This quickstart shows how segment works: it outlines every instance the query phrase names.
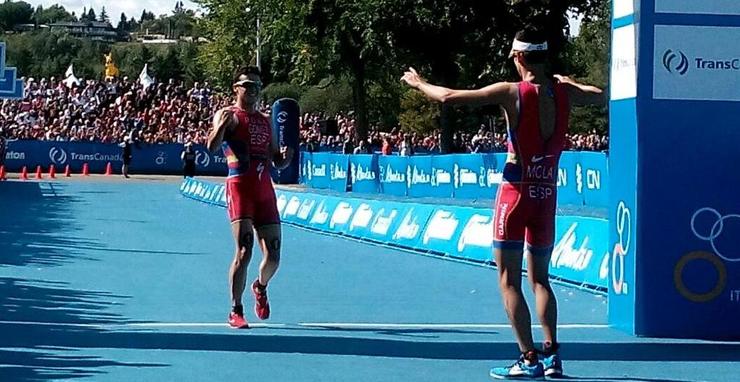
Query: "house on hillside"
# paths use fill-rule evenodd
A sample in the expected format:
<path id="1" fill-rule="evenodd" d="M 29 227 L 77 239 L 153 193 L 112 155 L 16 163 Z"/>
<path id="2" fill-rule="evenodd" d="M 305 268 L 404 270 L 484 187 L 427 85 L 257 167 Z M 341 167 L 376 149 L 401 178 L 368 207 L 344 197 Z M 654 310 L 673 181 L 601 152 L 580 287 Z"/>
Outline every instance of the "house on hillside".
<path id="1" fill-rule="evenodd" d="M 93 21 L 91 22 L 60 22 L 49 24 L 50 30 L 58 30 L 65 31 L 73 36 L 81 38 L 88 38 L 95 41 L 110 42 L 110 43 L 125 40 L 127 39 L 120 35 L 114 27 L 109 22 L 103 22 Z"/>

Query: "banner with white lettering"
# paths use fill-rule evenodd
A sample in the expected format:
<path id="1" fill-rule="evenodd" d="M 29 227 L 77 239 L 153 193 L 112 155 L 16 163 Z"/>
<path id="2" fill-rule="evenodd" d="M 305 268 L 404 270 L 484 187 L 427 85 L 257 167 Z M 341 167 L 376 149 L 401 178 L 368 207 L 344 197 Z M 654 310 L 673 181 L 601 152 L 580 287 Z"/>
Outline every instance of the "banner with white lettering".
<path id="1" fill-rule="evenodd" d="M 426 197 L 433 196 L 433 192 L 432 183 L 433 179 L 432 174 L 432 156 L 413 156 L 408 158 L 407 168 L 406 172 L 407 178 L 408 196 L 417 197 Z"/>
<path id="2" fill-rule="evenodd" d="M 433 177 L 432 187 L 434 196 L 446 198 L 454 197 L 455 192 L 454 185 L 454 178 L 455 156 L 451 155 L 434 155 L 432 158 L 432 179 Z"/>
<path id="3" fill-rule="evenodd" d="M 343 192 L 347 192 L 349 165 L 349 156 L 342 154 L 334 154 L 329 156 L 329 183 L 332 190 Z"/>
<path id="4" fill-rule="evenodd" d="M 30 171 L 40 165 L 45 173 L 52 164 L 58 172 L 63 171 L 68 164 L 71 172 L 77 173 L 81 172 L 83 165 L 87 164 L 90 172 L 99 174 L 104 172 L 109 162 L 113 168 L 115 173 L 119 173 L 123 160 L 123 148 L 116 144 L 88 142 L 37 141 L 27 140 L 7 141 L 6 159 L 5 163 L 7 170 L 17 172 L 24 166 Z M 129 171 L 134 174 L 182 174 L 183 164 L 181 157 L 184 146 L 180 144 L 153 144 L 137 143 L 132 146 L 132 159 Z M 196 154 L 196 175 L 226 175 L 227 171 L 226 160 L 220 151 L 216 153 L 210 153 L 204 146 L 196 145 L 194 149 Z"/>
<path id="5" fill-rule="evenodd" d="M 307 184 L 313 188 L 326 189 L 330 188 L 329 165 L 332 154 L 330 153 L 316 152 L 311 154 L 307 162 Z"/>
<path id="6" fill-rule="evenodd" d="M 364 193 L 378 193 L 379 187 L 379 181 L 378 156 L 370 154 L 363 154 L 359 155 L 350 155 L 350 174 L 352 189 L 353 192 Z"/>
<path id="7" fill-rule="evenodd" d="M 407 195 L 407 165 L 408 157 L 384 155 L 378 157 L 380 185 L 381 192 L 388 195 L 405 196 Z"/>

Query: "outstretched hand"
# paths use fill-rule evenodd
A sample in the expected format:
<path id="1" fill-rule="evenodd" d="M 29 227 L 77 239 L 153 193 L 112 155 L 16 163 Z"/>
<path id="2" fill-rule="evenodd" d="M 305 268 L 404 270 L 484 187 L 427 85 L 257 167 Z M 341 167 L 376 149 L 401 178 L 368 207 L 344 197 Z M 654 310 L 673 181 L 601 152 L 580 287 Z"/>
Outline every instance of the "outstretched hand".
<path id="1" fill-rule="evenodd" d="M 553 77 L 557 79 L 559 83 L 574 83 L 574 82 L 570 77 L 557 74 L 554 74 Z"/>
<path id="2" fill-rule="evenodd" d="M 406 71 L 400 81 L 406 82 L 409 86 L 413 88 L 417 88 L 423 83 L 423 79 L 419 75 L 414 68 L 410 67 L 408 71 Z"/>

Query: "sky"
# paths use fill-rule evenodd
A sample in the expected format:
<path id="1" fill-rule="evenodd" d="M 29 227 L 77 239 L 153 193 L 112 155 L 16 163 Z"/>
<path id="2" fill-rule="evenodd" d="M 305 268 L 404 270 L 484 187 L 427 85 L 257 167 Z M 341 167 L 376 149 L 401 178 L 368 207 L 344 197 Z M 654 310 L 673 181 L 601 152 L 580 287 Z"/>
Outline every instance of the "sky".
<path id="1" fill-rule="evenodd" d="M 23 0 L 35 7 L 41 4 L 44 8 L 57 4 L 63 6 L 69 13 L 74 12 L 79 16 L 84 8 L 88 8 L 92 7 L 98 16 L 104 6 L 115 28 L 120 18 L 122 12 L 126 14 L 127 18 L 136 17 L 134 18 L 139 19 L 144 9 L 153 13 L 157 16 L 164 14 L 170 14 L 174 8 L 176 0 L 160 0 L 147 2 L 130 0 L 118 0 L 114 1 L 106 0 Z M 191 1 L 187 0 L 183 0 L 186 9 L 197 9 L 196 5 Z"/>

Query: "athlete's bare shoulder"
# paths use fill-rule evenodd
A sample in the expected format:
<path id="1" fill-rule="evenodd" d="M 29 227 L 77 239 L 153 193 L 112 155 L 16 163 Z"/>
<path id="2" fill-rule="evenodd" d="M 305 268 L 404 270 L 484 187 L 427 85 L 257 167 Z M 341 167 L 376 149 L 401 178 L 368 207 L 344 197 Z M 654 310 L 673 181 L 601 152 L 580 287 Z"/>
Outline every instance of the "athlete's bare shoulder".
<path id="1" fill-rule="evenodd" d="M 236 118 L 234 111 L 232 107 L 228 106 L 229 107 L 224 107 L 216 111 L 214 118 L 214 124 L 216 127 L 220 126 L 224 126 L 228 128 L 231 128 L 237 124 L 238 124 L 238 120 Z"/>

